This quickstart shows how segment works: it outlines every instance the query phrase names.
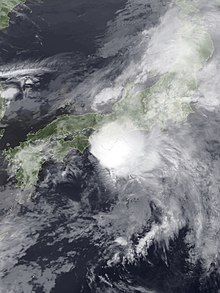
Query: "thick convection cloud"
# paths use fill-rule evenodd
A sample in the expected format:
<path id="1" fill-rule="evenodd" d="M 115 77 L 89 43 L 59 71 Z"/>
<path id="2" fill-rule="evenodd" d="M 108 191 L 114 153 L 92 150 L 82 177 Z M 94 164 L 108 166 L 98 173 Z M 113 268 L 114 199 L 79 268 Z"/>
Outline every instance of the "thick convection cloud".
<path id="1" fill-rule="evenodd" d="M 106 33 L 95 55 L 70 62 L 63 56 L 68 64 L 68 70 L 63 70 L 60 76 L 52 57 L 51 66 L 48 60 L 24 64 L 23 69 L 19 62 L 13 70 L 12 64 L 0 73 L 7 85 L 0 90 L 6 102 L 3 113 L 16 115 L 17 111 L 13 111 L 13 101 L 20 105 L 17 88 L 24 80 L 29 82 L 27 91 L 36 93 L 30 99 L 30 107 L 37 111 L 35 118 L 41 117 L 33 101 L 41 108 L 41 92 L 37 86 L 43 73 L 48 73 L 49 87 L 45 86 L 43 93 L 54 112 L 62 105 L 62 111 L 66 110 L 65 114 L 56 119 L 35 133 L 30 133 L 24 142 L 8 151 L 9 170 L 12 180 L 4 188 L 1 201 L 5 203 L 1 221 L 2 231 L 0 246 L 0 275 L 4 281 L 0 285 L 1 292 L 31 292 L 36 289 L 45 292 L 61 292 L 64 284 L 70 282 L 76 292 L 195 292 L 218 292 L 220 249 L 220 199 L 219 195 L 220 177 L 220 25 L 220 0 L 175 0 L 171 1 L 139 0 L 128 0 L 125 5 L 107 25 Z M 53 93 L 53 88 L 58 89 L 56 98 Z M 21 184 L 16 188 L 14 180 Z"/>
<path id="2" fill-rule="evenodd" d="M 160 159 L 157 148 L 158 142 L 154 135 L 147 137 L 145 133 L 135 128 L 131 121 L 118 121 L 109 123 L 103 126 L 104 127 L 90 138 L 91 148 L 91 153 L 99 160 L 102 165 L 112 171 L 116 175 L 120 176 L 141 175 L 146 172 L 151 171 L 158 166 Z"/>
<path id="3" fill-rule="evenodd" d="M 207 269 L 218 260 L 220 239 L 218 226 L 220 202 L 216 188 L 218 181 L 216 174 L 220 162 L 215 155 L 214 161 L 209 149 L 200 148 L 211 141 L 220 141 L 217 134 L 219 111 L 218 71 L 219 59 L 219 20 L 218 3 L 213 1 L 208 3 L 188 1 L 176 1 L 168 10 L 161 19 L 160 24 L 148 30 L 144 30 L 139 37 L 140 39 L 128 66 L 115 80 L 111 95 L 111 88 L 102 91 L 95 99 L 96 107 L 99 99 L 102 104 L 112 99 L 114 100 L 120 84 L 129 85 L 125 91 L 120 93 L 121 99 L 112 109 L 116 111 L 115 122 L 107 122 L 90 137 L 91 152 L 99 161 L 101 165 L 109 170 L 113 177 L 130 177 L 133 187 L 128 192 L 124 186 L 119 203 L 106 218 L 106 222 L 115 222 L 115 241 L 124 249 L 123 259 L 127 258 L 134 262 L 137 255 L 146 255 L 149 247 L 156 242 L 165 242 L 169 247 L 169 240 L 179 233 L 181 228 L 188 226 L 189 230 L 185 241 L 194 248 L 191 252 L 191 262 L 202 259 Z M 160 221 L 156 224 L 152 218 L 151 201 L 155 203 L 160 212 Z M 135 245 L 132 240 L 134 236 L 141 232 L 147 223 L 151 228 Z M 122 261 L 119 251 L 114 254 L 112 263 Z M 135 197 L 134 203 L 125 204 L 126 198 Z M 210 134 L 209 125 L 204 121 L 211 119 L 213 129 Z M 151 78 L 155 78 L 155 82 L 150 88 L 147 81 Z M 141 216 L 135 218 L 136 213 Z"/>

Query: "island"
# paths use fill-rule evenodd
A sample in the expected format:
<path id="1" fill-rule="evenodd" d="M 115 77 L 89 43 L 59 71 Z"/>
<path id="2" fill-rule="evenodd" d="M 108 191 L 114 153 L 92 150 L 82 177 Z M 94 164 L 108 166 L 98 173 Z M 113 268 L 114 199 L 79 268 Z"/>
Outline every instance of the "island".
<path id="1" fill-rule="evenodd" d="M 162 58 L 161 62 L 152 63 L 149 67 L 148 76 L 156 79 L 155 83 L 149 87 L 146 86 L 143 90 L 139 90 L 139 84 L 136 80 L 127 82 L 124 88 L 124 93 L 120 100 L 114 104 L 111 114 L 105 115 L 94 113 L 90 113 L 78 116 L 74 115 L 66 115 L 58 117 L 50 124 L 35 133 L 30 133 L 25 141 L 18 146 L 5 152 L 7 160 L 9 161 L 9 172 L 15 175 L 19 186 L 23 189 L 30 189 L 35 186 L 38 180 L 38 175 L 44 162 L 48 160 L 52 160 L 56 162 L 62 162 L 65 157 L 72 149 L 76 149 L 79 153 L 83 153 L 89 146 L 89 138 L 91 134 L 100 129 L 109 122 L 116 121 L 130 120 L 135 126 L 137 130 L 142 130 L 149 131 L 155 126 L 165 130 L 168 122 L 177 123 L 184 123 L 189 114 L 193 112 L 191 105 L 198 87 L 197 82 L 197 74 L 211 57 L 214 51 L 213 43 L 211 37 L 203 23 L 203 20 L 198 16 L 197 9 L 188 1 L 177 0 L 176 3 L 180 12 L 181 25 L 179 29 L 175 34 L 175 46 L 173 47 L 168 44 L 167 50 L 173 50 L 173 58 L 166 68 L 158 68 L 163 62 L 165 56 L 158 56 L 158 58 Z M 150 41 L 148 50 L 154 50 Z M 160 23 L 160 30 L 164 23 Z"/>

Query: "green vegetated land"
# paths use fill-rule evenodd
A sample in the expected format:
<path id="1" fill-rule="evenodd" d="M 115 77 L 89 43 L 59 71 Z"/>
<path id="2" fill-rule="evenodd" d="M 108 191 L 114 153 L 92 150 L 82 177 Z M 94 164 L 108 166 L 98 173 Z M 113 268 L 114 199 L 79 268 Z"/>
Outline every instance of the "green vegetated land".
<path id="1" fill-rule="evenodd" d="M 204 66 L 208 59 L 212 56 L 214 49 L 212 40 L 193 6 L 186 0 L 178 0 L 177 3 L 182 8 L 182 26 L 178 34 L 178 38 L 176 42 L 180 49 L 184 46 L 184 50 L 178 52 L 176 61 L 166 73 L 161 75 L 158 81 L 152 86 L 141 92 L 136 90 L 136 84 L 131 82 L 125 87 L 125 93 L 121 100 L 116 103 L 113 108 L 112 114 L 108 115 L 102 115 L 94 113 L 80 116 L 68 115 L 61 116 L 44 128 L 35 133 L 29 134 L 27 140 L 15 148 L 7 151 L 6 155 L 10 163 L 10 170 L 16 177 L 20 187 L 26 189 L 33 187 L 36 183 L 38 179 L 38 175 L 43 163 L 49 159 L 59 162 L 62 161 L 71 149 L 76 149 L 82 153 L 89 147 L 89 137 L 95 129 L 96 130 L 109 121 L 114 121 L 120 119 L 130 119 L 138 128 L 150 130 L 154 125 L 158 125 L 162 128 L 166 127 L 168 121 L 179 123 L 186 120 L 188 116 L 192 111 L 190 104 L 197 89 L 197 72 Z"/>
<path id="2" fill-rule="evenodd" d="M 44 162 L 50 159 L 58 162 L 62 161 L 71 149 L 75 149 L 82 153 L 89 145 L 88 139 L 90 135 L 96 128 L 103 116 L 96 114 L 88 114 L 80 116 L 69 115 L 65 115 L 58 118 L 44 128 L 34 133 L 29 133 L 27 140 L 14 149 L 10 149 L 5 153 L 11 164 L 11 170 L 16 176 L 18 184 L 21 188 L 30 188 L 38 181 L 38 174 Z"/>
<path id="3" fill-rule="evenodd" d="M 2 30 L 8 27 L 9 23 L 9 15 L 12 10 L 18 5 L 26 2 L 26 0 L 0 0 L 0 30 Z"/>
<path id="4" fill-rule="evenodd" d="M 18 5 L 26 2 L 26 0 L 0 0 L 0 30 L 2 30 L 6 29 L 9 25 L 10 16 L 10 12 Z M 3 98 L 1 96 L 1 90 L 2 92 L 1 85 L 0 86 L 0 121 L 4 116 L 6 108 L 5 102 Z M 0 137 L 1 139 L 1 135 Z"/>

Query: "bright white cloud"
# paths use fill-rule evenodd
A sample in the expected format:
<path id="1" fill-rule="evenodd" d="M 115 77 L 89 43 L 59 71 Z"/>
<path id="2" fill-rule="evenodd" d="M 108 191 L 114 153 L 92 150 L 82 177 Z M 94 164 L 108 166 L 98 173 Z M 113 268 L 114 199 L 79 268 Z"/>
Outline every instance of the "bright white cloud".
<path id="1" fill-rule="evenodd" d="M 133 124 L 129 121 L 123 122 L 118 121 L 116 122 L 111 122 L 103 126 L 100 130 L 90 137 L 91 148 L 91 152 L 100 162 L 103 166 L 114 172 L 117 176 L 139 175 L 149 171 L 153 169 L 157 166 L 160 161 L 160 158 L 156 148 L 155 147 L 155 142 L 151 143 L 151 139 L 145 135 L 140 131 L 136 130 Z M 154 146 L 154 149 L 150 146 Z"/>

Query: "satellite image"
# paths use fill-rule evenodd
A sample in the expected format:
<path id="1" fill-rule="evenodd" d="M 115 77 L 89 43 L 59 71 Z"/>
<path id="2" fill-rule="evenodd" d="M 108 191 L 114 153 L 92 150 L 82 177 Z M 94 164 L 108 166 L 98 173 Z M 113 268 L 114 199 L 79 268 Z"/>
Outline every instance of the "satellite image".
<path id="1" fill-rule="evenodd" d="M 0 0 L 0 293 L 220 293 L 220 0 Z"/>

